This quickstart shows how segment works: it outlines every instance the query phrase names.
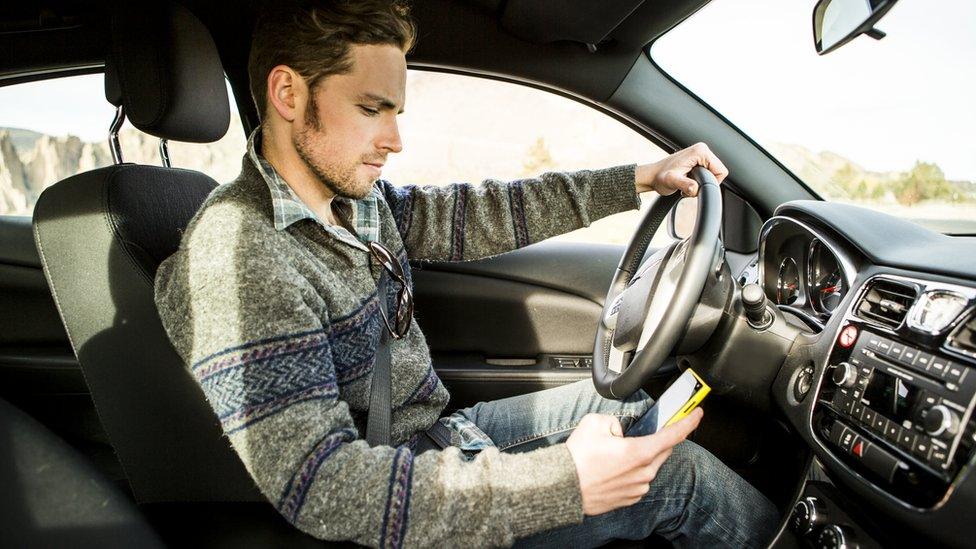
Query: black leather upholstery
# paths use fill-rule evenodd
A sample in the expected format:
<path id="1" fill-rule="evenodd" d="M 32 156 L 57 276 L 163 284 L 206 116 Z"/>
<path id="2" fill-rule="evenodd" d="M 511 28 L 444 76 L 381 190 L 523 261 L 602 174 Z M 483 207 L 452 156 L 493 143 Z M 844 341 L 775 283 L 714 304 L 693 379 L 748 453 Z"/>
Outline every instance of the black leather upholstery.
<path id="1" fill-rule="evenodd" d="M 123 467 L 137 502 L 210 501 L 264 501 L 222 432 L 215 415 L 163 331 L 153 299 L 153 280 L 159 263 L 176 250 L 185 227 L 216 183 L 201 173 L 181 169 L 123 164 L 90 171 L 62 181 L 44 190 L 36 205 L 33 219 L 35 242 L 53 297 L 90 390 L 98 415 Z M 210 141 L 222 136 L 228 125 L 228 106 L 222 71 L 213 42 L 204 26 L 183 7 L 156 5 L 151 12 L 120 12 L 113 15 L 113 54 L 109 62 L 106 86 L 107 97 L 121 101 L 137 128 L 157 136 L 188 141 Z"/>
<path id="2" fill-rule="evenodd" d="M 119 490 L 97 472 L 84 457 L 34 419 L 4 401 L 0 400 L 0 518 L 0 545 L 7 547 L 130 547 L 151 548 L 164 546 L 136 508 Z"/>
<path id="3" fill-rule="evenodd" d="M 109 72 L 118 76 L 118 88 L 127 117 L 136 128 L 161 138 L 189 142 L 210 142 L 221 138 L 229 128 L 230 112 L 223 70 L 215 45 L 205 26 L 185 8 L 177 4 L 129 2 L 119 4 L 112 17 L 112 53 L 108 58 Z M 110 102 L 119 97 L 113 84 L 106 86 L 106 95 Z"/>
<path id="4" fill-rule="evenodd" d="M 44 191 L 35 206 L 34 222 L 35 240 L 55 301 L 88 384 L 100 418 L 124 468 L 137 501 L 229 501 L 262 499 L 227 440 L 222 437 L 218 421 L 163 331 L 153 299 L 153 276 L 160 259 L 175 250 L 182 229 L 215 183 L 206 176 L 184 170 L 122 164 L 83 173 L 60 182 Z"/>

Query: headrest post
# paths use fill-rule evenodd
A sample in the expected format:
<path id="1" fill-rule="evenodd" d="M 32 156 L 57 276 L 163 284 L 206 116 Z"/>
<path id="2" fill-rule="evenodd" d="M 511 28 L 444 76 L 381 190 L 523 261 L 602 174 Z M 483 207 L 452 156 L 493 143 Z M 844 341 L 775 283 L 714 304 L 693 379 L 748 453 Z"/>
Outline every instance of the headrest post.
<path id="1" fill-rule="evenodd" d="M 160 139 L 159 144 L 159 152 L 163 167 L 171 167 L 171 163 L 168 150 L 168 139 Z"/>
<path id="2" fill-rule="evenodd" d="M 109 143 L 113 161 L 117 165 L 123 163 L 122 154 L 118 134 L 125 120 L 125 114 L 123 106 L 119 105 L 116 110 L 115 117 L 110 127 Z"/>

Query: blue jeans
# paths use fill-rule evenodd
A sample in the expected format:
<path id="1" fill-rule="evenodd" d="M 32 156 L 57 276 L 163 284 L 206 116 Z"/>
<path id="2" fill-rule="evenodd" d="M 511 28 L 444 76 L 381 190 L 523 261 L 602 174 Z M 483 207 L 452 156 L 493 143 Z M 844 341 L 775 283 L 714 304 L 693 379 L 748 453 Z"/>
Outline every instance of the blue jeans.
<path id="1" fill-rule="evenodd" d="M 544 532 L 517 541 L 517 547 L 595 547 L 614 539 L 642 539 L 652 534 L 664 537 L 679 547 L 762 547 L 770 542 L 779 525 L 779 514 L 770 501 L 706 450 L 690 441 L 684 441 L 675 447 L 671 456 L 659 470 L 648 493 L 636 504 L 600 515 L 585 517 L 582 523 Z M 472 421 L 492 439 L 500 451 L 522 452 L 565 441 L 586 413 L 612 414 L 620 419 L 624 430 L 654 402 L 643 390 L 622 401 L 605 399 L 597 393 L 590 379 L 565 386 L 490 402 L 482 402 L 458 412 Z"/>

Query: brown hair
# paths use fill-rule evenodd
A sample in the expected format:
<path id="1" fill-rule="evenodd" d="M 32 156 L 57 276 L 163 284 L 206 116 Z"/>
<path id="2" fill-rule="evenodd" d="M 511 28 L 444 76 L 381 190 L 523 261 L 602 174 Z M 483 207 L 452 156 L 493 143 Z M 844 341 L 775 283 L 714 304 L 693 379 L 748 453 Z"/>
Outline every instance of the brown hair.
<path id="1" fill-rule="evenodd" d="M 352 45 L 395 45 L 406 53 L 412 48 L 416 35 L 416 29 L 410 18 L 408 5 L 402 0 L 295 0 L 288 2 L 269 2 L 263 14 L 259 15 L 253 35 L 248 65 L 251 93 L 261 120 L 267 107 L 267 77 L 273 67 L 284 64 L 303 76 L 311 91 L 326 76 L 348 72 L 352 64 L 348 54 Z"/>

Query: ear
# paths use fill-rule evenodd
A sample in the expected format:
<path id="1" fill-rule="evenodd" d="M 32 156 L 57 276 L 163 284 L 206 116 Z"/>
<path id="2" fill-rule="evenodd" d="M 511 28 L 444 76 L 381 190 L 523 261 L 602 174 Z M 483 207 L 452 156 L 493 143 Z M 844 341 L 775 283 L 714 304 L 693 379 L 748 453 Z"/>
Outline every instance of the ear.
<path id="1" fill-rule="evenodd" d="M 283 119 L 289 122 L 293 122 L 297 118 L 303 114 L 308 96 L 308 90 L 303 78 L 291 68 L 285 65 L 279 65 L 272 68 L 268 75 L 267 82 L 267 95 L 269 107 Z"/>

